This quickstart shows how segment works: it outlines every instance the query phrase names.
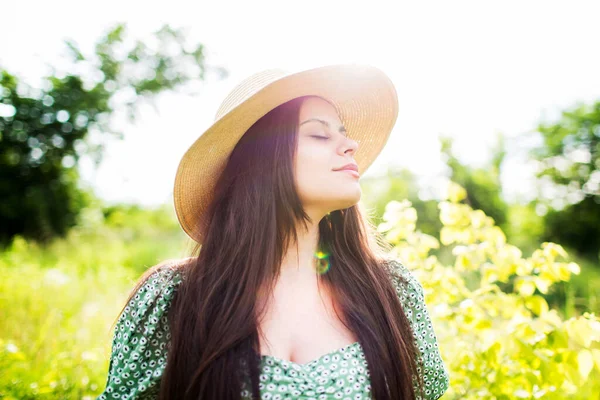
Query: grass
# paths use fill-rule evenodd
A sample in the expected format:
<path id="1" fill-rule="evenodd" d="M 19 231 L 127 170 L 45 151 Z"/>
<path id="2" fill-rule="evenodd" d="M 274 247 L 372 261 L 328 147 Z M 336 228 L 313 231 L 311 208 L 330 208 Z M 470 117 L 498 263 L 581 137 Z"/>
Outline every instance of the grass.
<path id="1" fill-rule="evenodd" d="M 119 227 L 114 225 L 72 230 L 66 238 L 57 240 L 45 249 L 19 238 L 13 241 L 12 246 L 0 253 L 0 268 L 3 278 L 0 282 L 0 371 L 0 399 L 94 398 L 105 388 L 112 335 L 111 327 L 136 280 L 145 269 L 165 259 L 184 257 L 189 241 L 176 225 L 158 226 Z"/>
<path id="2" fill-rule="evenodd" d="M 3 278 L 0 282 L 0 372 L 0 399 L 47 399 L 64 398 L 93 399 L 105 388 L 112 336 L 111 327 L 135 282 L 145 269 L 166 259 L 188 256 L 191 242 L 181 230 L 174 215 L 168 208 L 151 211 L 130 208 L 113 210 L 101 218 L 91 219 L 62 239 L 57 239 L 45 249 L 19 238 L 15 239 L 11 246 L 0 253 L 0 270 Z M 582 268 L 581 274 L 573 276 L 570 282 L 561 283 L 551 299 L 567 318 L 581 314 L 583 310 L 600 312 L 600 270 L 597 265 L 572 257 Z"/>

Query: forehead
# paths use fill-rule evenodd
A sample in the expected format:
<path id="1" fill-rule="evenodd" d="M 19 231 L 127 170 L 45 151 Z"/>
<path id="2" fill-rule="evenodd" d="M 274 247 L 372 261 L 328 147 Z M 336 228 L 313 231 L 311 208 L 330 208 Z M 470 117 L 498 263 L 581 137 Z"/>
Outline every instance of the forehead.
<path id="1" fill-rule="evenodd" d="M 335 125 L 341 125 L 341 121 L 334 107 L 330 103 L 323 99 L 318 97 L 309 97 L 303 102 L 299 112 L 299 118 L 301 122 L 312 117 L 318 117 L 327 121 L 335 123 Z"/>

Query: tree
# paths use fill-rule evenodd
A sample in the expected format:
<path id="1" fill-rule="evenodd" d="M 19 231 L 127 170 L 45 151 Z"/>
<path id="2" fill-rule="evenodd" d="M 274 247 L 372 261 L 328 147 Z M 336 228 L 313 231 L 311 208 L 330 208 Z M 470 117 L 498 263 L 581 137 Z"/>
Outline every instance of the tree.
<path id="1" fill-rule="evenodd" d="M 543 186 L 540 190 L 539 201 L 547 208 L 544 240 L 558 241 L 576 250 L 585 256 L 597 260 L 600 249 L 600 101 L 592 105 L 580 104 L 562 113 L 561 119 L 553 123 L 540 123 L 537 128 L 542 137 L 542 144 L 532 149 L 529 154 L 538 162 L 537 178 Z"/>
<path id="2" fill-rule="evenodd" d="M 45 89 L 32 89 L 6 70 L 0 69 L 0 198 L 0 244 L 6 244 L 16 234 L 45 243 L 55 236 L 64 234 L 77 223 L 78 214 L 93 194 L 78 187 L 77 162 L 82 154 L 91 155 L 97 164 L 101 161 L 104 145 L 91 145 L 86 139 L 92 130 L 116 138 L 123 138 L 122 133 L 113 131 L 109 125 L 111 115 L 117 107 L 126 110 L 131 123 L 136 119 L 136 106 L 140 100 L 152 100 L 158 93 L 179 88 L 192 81 L 204 79 L 206 70 L 212 68 L 205 65 L 204 47 L 200 44 L 191 46 L 186 43 L 184 32 L 165 26 L 153 34 L 154 47 L 137 40 L 128 45 L 125 24 L 118 24 L 96 43 L 94 54 L 89 57 L 84 55 L 73 41 L 65 41 L 73 71 L 91 71 L 88 75 L 81 72 L 63 74 L 55 71 L 45 79 Z M 214 67 L 221 77 L 227 76 L 224 68 Z"/>
<path id="3" fill-rule="evenodd" d="M 472 168 L 463 164 L 454 154 L 452 148 L 452 139 L 447 137 L 441 137 L 441 151 L 451 172 L 450 179 L 465 188 L 467 192 L 467 197 L 465 201 L 473 208 L 481 210 L 493 219 L 498 226 L 504 227 L 508 219 L 508 206 L 502 197 L 502 189 L 500 179 L 500 170 L 506 153 L 504 147 L 504 136 L 498 135 L 490 163 L 482 168 Z"/>

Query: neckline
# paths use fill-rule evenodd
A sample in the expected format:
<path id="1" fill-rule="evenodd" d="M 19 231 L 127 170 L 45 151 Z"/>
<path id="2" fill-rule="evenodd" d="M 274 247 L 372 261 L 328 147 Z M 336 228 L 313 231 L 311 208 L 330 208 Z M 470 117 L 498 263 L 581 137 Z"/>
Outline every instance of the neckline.
<path id="1" fill-rule="evenodd" d="M 360 346 L 360 342 L 357 341 L 352 343 L 331 351 L 324 354 L 312 360 L 305 363 L 298 363 L 293 361 L 280 358 L 275 356 L 269 355 L 260 355 L 260 359 L 271 359 L 276 361 L 285 363 L 304 368 L 320 361 L 327 356 L 330 356 L 341 352 L 355 346 Z"/>

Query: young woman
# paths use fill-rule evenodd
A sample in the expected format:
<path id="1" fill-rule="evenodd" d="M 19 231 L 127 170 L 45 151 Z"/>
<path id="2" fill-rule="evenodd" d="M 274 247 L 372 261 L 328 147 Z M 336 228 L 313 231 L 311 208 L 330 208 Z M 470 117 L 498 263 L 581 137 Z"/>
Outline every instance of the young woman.
<path id="1" fill-rule="evenodd" d="M 244 80 L 224 100 L 211 127 L 188 150 L 179 164 L 174 187 L 175 210 L 183 230 L 198 243 L 191 258 L 163 262 L 149 269 L 136 285 L 118 320 L 113 339 L 107 387 L 98 399 L 417 399 L 438 399 L 448 387 L 448 372 L 440 356 L 437 341 L 424 300 L 422 286 L 400 261 L 385 255 L 389 250 L 360 206 L 361 191 L 359 178 L 382 150 L 399 113 L 396 90 L 387 76 L 375 67 L 360 65 L 331 65 L 292 73 L 278 70 L 263 71 Z"/>

